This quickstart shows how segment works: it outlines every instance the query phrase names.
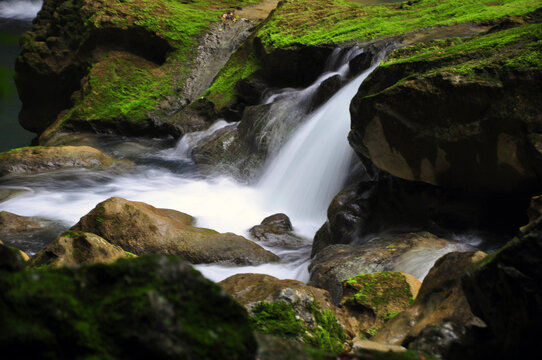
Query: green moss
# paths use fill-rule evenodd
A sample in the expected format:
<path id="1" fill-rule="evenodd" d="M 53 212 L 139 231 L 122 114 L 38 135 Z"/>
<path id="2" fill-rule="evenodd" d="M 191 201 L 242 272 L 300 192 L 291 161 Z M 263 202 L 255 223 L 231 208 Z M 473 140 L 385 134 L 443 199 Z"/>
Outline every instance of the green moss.
<path id="1" fill-rule="evenodd" d="M 512 69 L 516 70 L 541 68 L 542 64 L 542 24 L 532 24 L 465 38 L 454 38 L 442 40 L 437 40 L 418 44 L 397 50 L 391 54 L 389 58 L 381 65 L 385 67 L 407 63 L 435 62 L 437 66 L 431 68 L 430 73 L 446 71 L 464 75 L 479 73 L 489 67 L 495 67 L 503 70 Z"/>
<path id="2" fill-rule="evenodd" d="M 179 258 L 171 257 L 146 256 L 133 259 L 123 259 L 111 265 L 93 265 L 76 269 L 30 270 L 10 274 L 2 273 L 0 277 L 0 317 L 0 341 L 5 349 L 17 349 L 20 356 L 39 353 L 41 358 L 96 358 L 105 359 L 145 357 L 154 358 L 172 357 L 209 359 L 214 358 L 234 359 L 249 358 L 256 348 L 246 314 L 240 305 L 224 295 L 219 287 L 202 278 L 195 270 L 179 265 Z M 176 351 L 165 356 L 165 351 Z"/>
<path id="3" fill-rule="evenodd" d="M 343 344 L 346 338 L 342 328 L 334 314 L 329 310 L 324 310 L 315 302 L 306 305 L 306 309 L 310 312 L 314 319 L 314 325 L 310 328 L 299 319 L 296 315 L 295 306 L 301 306 L 298 304 L 289 304 L 285 302 L 280 301 L 272 303 L 266 302 L 261 302 L 256 305 L 252 311 L 253 314 L 251 318 L 255 329 L 259 331 L 289 339 L 301 340 L 306 344 L 314 348 L 318 352 L 322 352 L 328 354 L 339 354 L 343 349 Z"/>
<path id="4" fill-rule="evenodd" d="M 275 335 L 286 338 L 298 338 L 303 332 L 302 321 L 296 318 L 296 314 L 292 305 L 284 302 L 260 302 L 253 308 L 251 319 L 255 329 L 265 333 Z"/>
<path id="5" fill-rule="evenodd" d="M 279 47 L 287 47 L 299 44 L 324 44 L 342 43 L 354 40 L 361 41 L 395 36 L 425 28 L 471 22 L 481 22 L 507 16 L 521 15 L 536 10 L 540 5 L 535 2 L 527 0 L 505 0 L 490 3 L 484 0 L 424 0 L 404 2 L 400 4 L 366 5 L 342 0 L 325 1 L 313 0 L 287 0 L 274 17 L 263 26 L 258 33 L 266 46 Z"/>
<path id="6" fill-rule="evenodd" d="M 387 315 L 396 311 L 390 311 L 391 307 L 404 306 L 411 304 L 414 300 L 410 287 L 404 276 L 400 273 L 396 272 L 382 272 L 378 273 L 361 274 L 348 279 L 344 283 L 348 286 L 345 292 L 353 292 L 349 289 L 355 290 L 348 300 L 371 309 L 378 318 L 386 319 Z"/>
<path id="7" fill-rule="evenodd" d="M 231 104 L 235 101 L 235 85 L 241 80 L 247 78 L 259 69 L 261 65 L 259 60 L 251 50 L 250 44 L 246 44 L 233 54 L 230 59 L 220 72 L 211 87 L 205 92 L 204 96 L 215 105 L 215 109 L 219 109 Z"/>

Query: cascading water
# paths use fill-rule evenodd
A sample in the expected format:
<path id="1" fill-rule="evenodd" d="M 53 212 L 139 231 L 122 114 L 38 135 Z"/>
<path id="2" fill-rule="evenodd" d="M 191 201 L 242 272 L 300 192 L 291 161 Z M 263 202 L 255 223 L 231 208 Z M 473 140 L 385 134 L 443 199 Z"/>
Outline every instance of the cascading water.
<path id="1" fill-rule="evenodd" d="M 0 3 L 0 18 L 4 18 L 20 20 L 30 20 L 34 18 L 40 10 L 42 6 L 43 1 L 39 0 L 6 0 L 1 2 Z"/>
<path id="2" fill-rule="evenodd" d="M 279 153 L 271 162 L 259 183 L 259 187 L 266 197 L 266 201 L 271 208 L 278 209 L 296 218 L 315 221 L 321 224 L 325 219 L 326 209 L 334 195 L 342 188 L 348 172 L 348 168 L 354 154 L 346 139 L 350 128 L 350 121 L 349 104 L 362 82 L 377 65 L 375 65 L 349 83 L 334 95 L 330 100 L 309 116 L 305 123 L 299 128 Z"/>

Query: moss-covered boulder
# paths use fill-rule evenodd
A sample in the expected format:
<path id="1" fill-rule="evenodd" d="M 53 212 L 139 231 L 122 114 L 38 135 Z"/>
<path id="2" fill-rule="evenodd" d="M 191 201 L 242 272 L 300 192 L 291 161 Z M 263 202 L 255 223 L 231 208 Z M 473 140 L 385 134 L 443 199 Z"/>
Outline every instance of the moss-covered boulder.
<path id="1" fill-rule="evenodd" d="M 96 149 L 86 146 L 74 146 L 42 147 L 27 147 L 10 150 L 6 152 L 0 153 L 0 176 L 13 175 L 22 175 L 55 170 L 80 168 L 93 169 L 103 169 L 112 168 L 125 169 L 129 168 L 133 165 L 130 161 L 124 160 L 118 160 Z"/>
<path id="2" fill-rule="evenodd" d="M 240 274 L 229 277 L 219 283 L 231 296 L 246 307 L 249 312 L 254 326 L 257 331 L 297 341 L 332 354 L 340 352 L 346 339 L 342 326 L 339 321 L 336 308 L 331 304 L 328 292 L 302 283 L 294 280 L 280 280 L 269 275 L 257 274 Z"/>
<path id="3" fill-rule="evenodd" d="M 67 231 L 60 235 L 47 246 L 31 258 L 29 265 L 35 267 L 44 266 L 53 266 L 57 267 L 68 266 L 76 266 L 97 263 L 110 263 L 122 258 L 131 256 L 118 246 L 112 245 L 99 236 L 90 233 L 71 231 Z"/>
<path id="4" fill-rule="evenodd" d="M 539 191 L 542 178 L 542 122 L 539 115 L 542 108 L 541 91 L 542 75 L 541 64 L 542 9 L 538 3 L 538 9 L 526 7 L 520 16 L 495 20 L 488 25 L 493 25 L 488 31 L 468 37 L 455 36 L 421 42 L 394 51 L 363 83 L 351 104 L 352 130 L 349 137 L 350 143 L 363 160 L 397 177 L 448 187 L 456 187 L 473 190 L 522 192 L 527 191 Z M 510 1 L 499 6 L 515 5 L 518 9 L 527 2 Z M 479 15 L 489 5 L 480 4 Z"/>
<path id="5" fill-rule="evenodd" d="M 138 0 L 119 1 L 109 0 L 46 0 L 30 31 L 23 36 L 21 44 L 22 51 L 16 63 L 17 85 L 23 105 L 19 120 L 25 128 L 40 134 L 50 126 L 42 141 L 59 131 L 81 131 L 104 132 L 149 136 L 172 134 L 177 137 L 184 131 L 183 116 L 173 116 L 195 99 L 211 84 L 214 77 L 233 51 L 249 34 L 255 22 L 236 18 L 223 18 L 222 14 L 237 7 L 260 2 L 259 0 L 206 0 L 188 1 L 162 0 L 158 1 Z M 196 127 L 207 127 L 205 116 L 197 121 Z"/>
<path id="6" fill-rule="evenodd" d="M 423 279 L 435 261 L 445 254 L 454 250 L 471 250 L 470 246 L 450 241 L 426 232 L 395 235 L 389 235 L 375 238 L 362 245 L 346 245 L 340 244 L 328 246 L 313 257 L 309 266 L 310 278 L 309 284 L 326 289 L 330 292 L 334 303 L 338 304 L 343 295 L 343 281 L 357 275 L 377 272 L 394 271 L 404 272 L 413 275 L 419 279 Z"/>
<path id="7" fill-rule="evenodd" d="M 361 274 L 350 278 L 343 281 L 343 294 L 339 306 L 343 307 L 358 320 L 357 336 L 362 337 L 370 337 L 380 328 L 385 321 L 392 318 L 409 307 L 417 296 L 421 282 L 411 275 L 398 272 L 381 272 L 375 273 Z"/>
<path id="8" fill-rule="evenodd" d="M 133 259 L 123 259 L 111 265 L 101 264 L 74 269 L 66 268 L 55 270 L 30 270 L 8 273 L 3 270 L 0 279 L 0 317 L 0 347 L 4 353 L 15 353 L 24 358 L 78 358 L 127 359 L 131 358 L 194 359 L 254 359 L 257 347 L 246 311 L 226 294 L 221 288 L 204 278 L 187 263 L 175 257 L 157 256 L 147 256 Z"/>
<path id="9" fill-rule="evenodd" d="M 477 251 L 468 252 L 453 252 L 445 255 L 437 261 L 423 282 L 417 297 L 411 306 L 395 316 L 383 325 L 372 339 L 373 341 L 396 345 L 401 345 L 408 348 L 435 354 L 449 359 L 453 347 L 462 342 L 466 329 L 481 328 L 486 325 L 473 314 L 461 285 L 461 279 L 472 265 L 485 258 L 487 254 Z"/>
<path id="10" fill-rule="evenodd" d="M 90 212 L 81 218 L 79 222 L 73 226 L 71 230 L 88 232 L 101 236 L 112 244 L 119 246 L 123 249 L 138 255 L 145 254 L 164 254 L 179 255 L 193 263 L 224 263 L 248 265 L 254 265 L 280 260 L 277 256 L 249 240 L 232 233 L 219 233 L 213 230 L 192 226 L 193 218 L 186 214 L 171 209 L 158 209 L 145 203 L 129 201 L 118 197 L 114 197 L 100 203 Z"/>

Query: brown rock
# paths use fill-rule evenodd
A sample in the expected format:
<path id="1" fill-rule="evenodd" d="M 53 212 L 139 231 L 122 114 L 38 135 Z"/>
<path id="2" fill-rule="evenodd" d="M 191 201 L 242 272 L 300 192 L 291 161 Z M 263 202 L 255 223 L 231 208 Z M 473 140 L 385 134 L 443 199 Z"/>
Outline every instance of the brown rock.
<path id="1" fill-rule="evenodd" d="M 103 237 L 113 244 L 121 246 L 125 250 L 139 255 L 152 253 L 180 255 L 193 263 L 209 263 L 222 262 L 238 264 L 260 264 L 279 260 L 277 256 L 243 237 L 230 233 L 221 234 L 213 230 L 191 226 L 194 220 L 191 216 L 178 211 L 167 209 L 158 209 L 145 203 L 129 201 L 118 197 L 113 197 L 99 204 L 89 213 L 80 219 L 78 223 L 72 227 L 72 230 L 91 232 Z"/>
<path id="2" fill-rule="evenodd" d="M 362 245 L 345 245 L 339 244 L 326 247 L 313 258 L 309 267 L 310 275 L 310 284 L 329 290 L 336 305 L 342 297 L 342 282 L 349 278 L 360 274 L 387 271 L 399 271 L 411 274 L 418 278 L 423 279 L 433 262 L 446 253 L 455 250 L 470 250 L 470 247 L 441 238 L 426 232 L 395 235 L 389 235 L 374 239 Z M 419 259 L 423 259 L 421 265 Z"/>
<path id="3" fill-rule="evenodd" d="M 294 233 L 291 222 L 287 215 L 281 213 L 275 214 L 268 217 L 263 220 L 260 225 L 257 225 L 248 230 L 252 238 L 263 243 L 268 246 L 274 246 L 286 248 L 299 248 L 310 244 L 310 240 L 299 236 Z"/>
<path id="4" fill-rule="evenodd" d="M 68 231 L 60 235 L 49 245 L 30 259 L 30 266 L 53 265 L 57 267 L 68 266 L 77 266 L 85 264 L 102 263 L 111 263 L 121 258 L 130 257 L 122 248 L 111 244 L 101 237 L 91 233 Z"/>
<path id="5" fill-rule="evenodd" d="M 418 296 L 410 308 L 396 316 L 385 324 L 372 339 L 374 341 L 391 344 L 407 346 L 420 335 L 425 328 L 431 325 L 453 322 L 455 327 L 483 326 L 482 322 L 473 314 L 461 286 L 461 278 L 472 265 L 485 257 L 485 253 L 478 251 L 470 251 L 466 252 L 453 252 L 445 255 L 437 261 L 425 279 L 420 289 Z M 448 344 L 442 344 L 445 348 Z"/>
<path id="6" fill-rule="evenodd" d="M 130 161 L 122 160 L 117 160 L 110 156 L 96 149 L 86 146 L 60 146 L 58 147 L 27 147 L 11 150 L 0 154 L 0 176 L 23 174 L 29 174 L 37 172 L 76 168 L 89 168 L 98 169 L 109 168 L 113 166 L 128 167 L 132 164 Z"/>

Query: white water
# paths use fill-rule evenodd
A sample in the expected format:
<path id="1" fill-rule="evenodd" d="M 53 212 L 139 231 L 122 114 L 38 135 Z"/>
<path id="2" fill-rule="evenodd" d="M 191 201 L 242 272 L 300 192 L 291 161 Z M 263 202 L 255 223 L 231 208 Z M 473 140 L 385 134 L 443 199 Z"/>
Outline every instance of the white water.
<path id="1" fill-rule="evenodd" d="M 43 1 L 39 0 L 6 0 L 0 2 L 0 18 L 4 18 L 20 20 L 31 20 L 36 17 L 37 14 L 41 9 Z"/>
<path id="2" fill-rule="evenodd" d="M 320 224 L 324 222 L 328 205 L 336 193 L 342 189 L 348 172 L 348 168 L 354 154 L 346 139 L 350 128 L 349 104 L 362 82 L 377 65 L 374 65 L 339 91 L 325 104 L 311 115 L 307 121 L 299 128 L 275 158 L 271 161 L 258 186 L 265 198 L 269 208 L 276 212 L 284 212 L 289 215 L 306 221 L 313 221 Z"/>

